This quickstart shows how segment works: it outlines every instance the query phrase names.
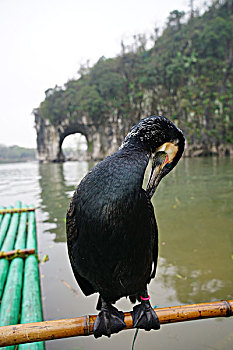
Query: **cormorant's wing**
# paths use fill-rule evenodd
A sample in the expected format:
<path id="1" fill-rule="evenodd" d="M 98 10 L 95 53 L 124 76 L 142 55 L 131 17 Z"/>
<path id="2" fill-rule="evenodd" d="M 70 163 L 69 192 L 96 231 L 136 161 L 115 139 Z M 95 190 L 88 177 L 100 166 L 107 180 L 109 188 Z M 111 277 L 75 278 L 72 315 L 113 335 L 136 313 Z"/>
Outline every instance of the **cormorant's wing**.
<path id="1" fill-rule="evenodd" d="M 76 196 L 78 189 L 77 189 L 74 194 L 73 198 L 71 199 L 66 218 L 66 224 L 67 240 L 68 252 L 71 264 L 75 278 L 83 292 L 86 296 L 87 296 L 94 293 L 95 292 L 92 286 L 89 281 L 88 281 L 78 273 L 76 266 L 74 262 L 74 255 L 75 253 L 74 248 L 78 239 L 79 233 L 78 225 L 77 204 Z"/>

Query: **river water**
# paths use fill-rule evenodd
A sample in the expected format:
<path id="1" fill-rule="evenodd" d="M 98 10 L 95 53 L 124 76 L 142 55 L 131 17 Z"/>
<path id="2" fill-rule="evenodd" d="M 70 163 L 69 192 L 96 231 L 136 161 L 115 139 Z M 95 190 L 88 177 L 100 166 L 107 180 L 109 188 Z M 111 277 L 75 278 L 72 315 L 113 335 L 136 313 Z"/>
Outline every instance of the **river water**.
<path id="1" fill-rule="evenodd" d="M 150 284 L 149 288 L 152 304 L 160 307 L 228 299 L 233 299 L 233 160 L 228 158 L 221 159 L 213 158 L 201 158 L 199 159 L 182 159 L 176 168 L 160 184 L 153 201 L 155 208 L 160 240 L 159 261 L 156 278 Z M 85 297 L 76 283 L 71 270 L 66 250 L 65 217 L 70 197 L 80 180 L 94 164 L 84 162 L 69 162 L 62 164 L 40 164 L 36 162 L 24 163 L 0 164 L 0 205 L 9 206 L 19 199 L 24 204 L 36 204 L 36 210 L 39 251 L 40 258 L 47 254 L 50 260 L 40 265 L 44 319 L 48 320 L 74 317 L 96 313 L 95 307 L 98 295 Z M 144 349 L 169 350 L 187 349 L 191 350 L 204 349 L 233 349 L 233 319 L 219 319 L 192 321 L 184 323 L 162 326 L 160 331 L 146 332 L 140 329 L 134 350 Z M 47 349 L 84 349 L 131 349 L 135 330 L 129 330 L 113 336 L 109 339 L 105 337 L 97 340 L 92 336 L 50 341 L 46 343 Z M 116 306 L 123 311 L 131 311 L 132 305 L 126 300 L 120 300 Z"/>

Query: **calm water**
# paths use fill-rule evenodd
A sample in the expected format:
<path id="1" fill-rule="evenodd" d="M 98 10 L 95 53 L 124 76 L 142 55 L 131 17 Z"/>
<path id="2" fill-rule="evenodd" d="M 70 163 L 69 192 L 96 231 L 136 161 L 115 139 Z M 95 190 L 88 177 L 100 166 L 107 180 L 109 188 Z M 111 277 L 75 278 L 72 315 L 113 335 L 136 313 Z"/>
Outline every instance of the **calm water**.
<path id="1" fill-rule="evenodd" d="M 233 160 L 228 158 L 223 159 L 206 158 L 202 159 L 183 159 L 174 171 L 161 182 L 154 200 L 160 238 L 159 264 L 156 279 L 149 284 L 152 304 L 160 307 L 225 299 L 233 299 Z M 49 261 L 41 265 L 41 272 L 44 318 L 47 320 L 74 317 L 96 313 L 95 308 L 97 295 L 85 298 L 73 278 L 67 255 L 64 218 L 70 197 L 79 181 L 93 165 L 86 162 L 70 162 L 62 164 L 41 164 L 33 163 L 8 164 L 0 165 L 0 205 L 9 205 L 20 199 L 25 204 L 34 203 L 37 208 L 36 215 L 40 258 L 48 253 Z M 233 318 L 212 320 L 194 321 L 183 324 L 161 326 L 161 331 L 139 332 L 135 350 L 144 349 L 171 349 L 175 350 L 182 349 L 233 349 Z M 135 331 L 125 331 L 109 339 L 105 338 L 96 340 L 92 336 L 67 339 L 47 342 L 47 349 L 130 349 Z M 120 310 L 129 311 L 132 307 L 128 301 L 122 300 L 116 304 Z"/>

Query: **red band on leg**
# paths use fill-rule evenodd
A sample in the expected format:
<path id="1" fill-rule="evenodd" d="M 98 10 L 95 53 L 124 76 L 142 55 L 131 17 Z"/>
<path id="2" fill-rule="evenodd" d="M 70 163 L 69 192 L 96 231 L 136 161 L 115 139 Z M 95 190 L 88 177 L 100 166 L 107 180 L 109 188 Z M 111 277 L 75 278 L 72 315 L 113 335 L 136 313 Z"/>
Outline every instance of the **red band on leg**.
<path id="1" fill-rule="evenodd" d="M 147 298 L 143 298 L 145 297 L 140 296 L 141 300 L 146 301 L 150 300 L 150 296 L 149 294 Z"/>

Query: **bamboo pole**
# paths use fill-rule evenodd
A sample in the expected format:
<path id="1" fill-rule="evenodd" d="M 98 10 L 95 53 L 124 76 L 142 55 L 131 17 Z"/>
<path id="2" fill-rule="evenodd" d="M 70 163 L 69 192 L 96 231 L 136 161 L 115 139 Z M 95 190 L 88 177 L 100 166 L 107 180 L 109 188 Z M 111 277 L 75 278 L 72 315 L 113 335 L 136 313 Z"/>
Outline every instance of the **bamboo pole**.
<path id="1" fill-rule="evenodd" d="M 11 218 L 11 214 L 9 213 L 3 216 L 5 217 L 2 218 L 0 230 L 0 249 L 4 240 L 8 229 L 10 224 Z"/>
<path id="2" fill-rule="evenodd" d="M 24 262 L 22 258 L 18 253 L 21 252 L 21 255 L 25 248 L 25 240 L 27 217 L 27 213 L 23 213 L 20 215 L 20 219 L 18 228 L 17 237 L 14 247 L 15 249 L 10 251 L 4 252 L 0 252 L 0 258 L 4 257 L 14 257 L 14 258 L 10 265 L 2 299 L 1 301 L 0 316 L 0 325 L 4 326 L 13 324 L 18 323 L 20 310 L 21 293 L 23 281 L 23 276 Z"/>
<path id="3" fill-rule="evenodd" d="M 24 275 L 23 292 L 22 297 L 21 320 L 20 319 L 21 324 L 24 324 L 36 322 L 41 322 L 43 319 L 43 315 L 41 301 L 40 280 L 38 264 L 37 258 L 32 254 L 25 259 Z M 27 237 L 26 246 L 28 249 L 33 248 L 37 253 L 36 221 L 35 223 L 35 212 L 31 211 L 28 215 L 28 233 Z M 18 349 L 21 350 L 27 349 L 34 350 L 44 350 L 45 348 L 44 342 L 41 341 L 36 343 L 32 342 L 29 347 L 27 344 L 23 344 L 19 345 Z"/>
<path id="4" fill-rule="evenodd" d="M 26 343 L 57 339 L 78 336 L 87 336 L 93 334 L 93 327 L 96 317 L 95 315 L 91 315 L 75 318 L 47 321 L 32 323 L 15 325 L 0 327 L 0 346 L 16 345 L 22 343 Z M 155 309 L 161 325 L 178 322 L 219 317 L 228 317 L 233 316 L 233 300 L 228 301 L 220 301 L 207 303 L 186 305 Z M 133 328 L 133 321 L 130 313 L 129 312 L 125 314 L 126 329 L 130 329 Z"/>
<path id="5" fill-rule="evenodd" d="M 0 209 L 0 215 L 4 214 L 8 214 L 19 213 L 26 212 L 35 211 L 36 208 L 34 207 L 31 207 L 27 208 L 16 208 L 4 209 Z"/>
<path id="6" fill-rule="evenodd" d="M 17 249 L 9 251 L 0 251 L 0 259 L 4 258 L 17 257 L 27 257 L 28 255 L 35 254 L 35 250 L 34 248 L 32 249 Z"/>
<path id="7" fill-rule="evenodd" d="M 13 249 L 14 248 L 14 244 L 17 233 L 19 223 L 20 215 L 19 213 L 14 213 L 11 217 L 11 221 L 2 245 L 1 247 L 2 251 L 8 251 Z M 7 276 L 9 265 L 9 261 L 6 259 L 1 259 L 0 262 L 0 300 L 2 297 L 2 295 L 4 288 L 5 283 Z M 17 201 L 15 206 L 19 209 L 21 208 L 21 202 Z"/>
<path id="8" fill-rule="evenodd" d="M 20 309 L 21 293 L 23 277 L 23 269 L 24 263 L 22 258 L 15 258 L 10 265 L 10 266 L 6 283 L 4 290 L 3 296 L 1 301 L 0 316 L 0 326 L 4 326 L 13 324 L 18 323 Z"/>

